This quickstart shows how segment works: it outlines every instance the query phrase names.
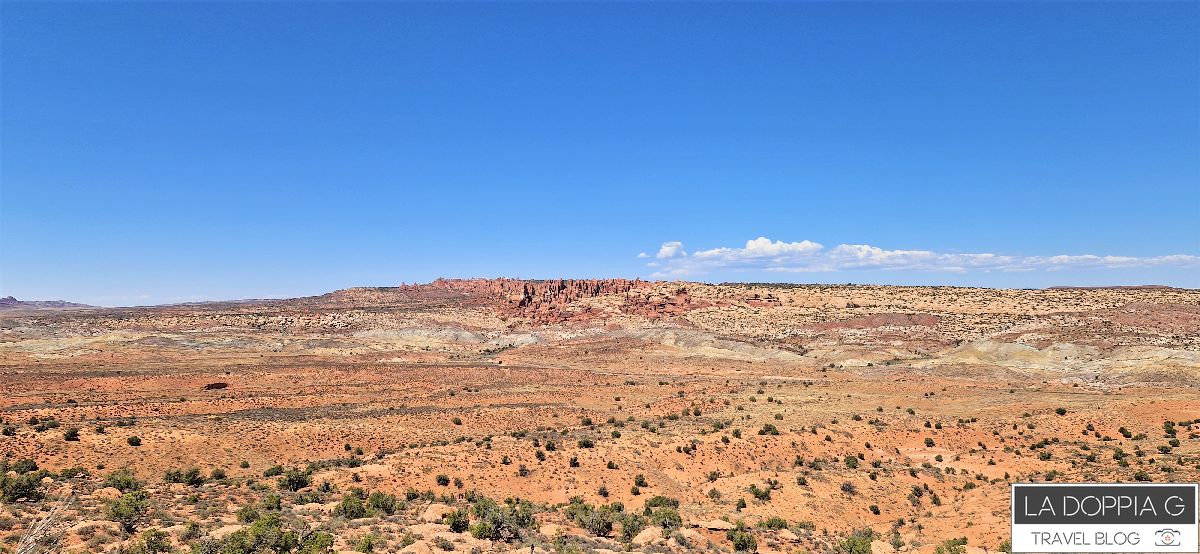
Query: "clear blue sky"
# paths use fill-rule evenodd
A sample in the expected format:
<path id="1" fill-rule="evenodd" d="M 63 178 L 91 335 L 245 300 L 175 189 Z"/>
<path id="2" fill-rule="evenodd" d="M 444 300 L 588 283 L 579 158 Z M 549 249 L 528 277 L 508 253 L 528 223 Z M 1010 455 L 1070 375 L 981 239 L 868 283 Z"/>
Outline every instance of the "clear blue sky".
<path id="1" fill-rule="evenodd" d="M 121 305 L 205 299 L 307 295 L 353 285 L 386 285 L 451 276 L 586 277 L 631 276 L 723 280 L 959 284 L 1009 286 L 1158 283 L 1200 287 L 1200 3 L 1017 3 L 535 4 L 24 2 L 0 2 L 0 295 Z"/>

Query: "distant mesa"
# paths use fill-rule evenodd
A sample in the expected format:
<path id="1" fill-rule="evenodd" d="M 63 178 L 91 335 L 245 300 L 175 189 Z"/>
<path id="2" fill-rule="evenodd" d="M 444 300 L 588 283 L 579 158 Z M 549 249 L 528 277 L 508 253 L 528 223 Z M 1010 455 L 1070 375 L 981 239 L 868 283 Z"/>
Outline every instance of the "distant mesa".
<path id="1" fill-rule="evenodd" d="M 1117 289 L 1151 289 L 1174 290 L 1178 288 L 1166 285 L 1151 285 L 1116 285 L 1084 286 L 1072 286 L 1064 285 L 1047 287 L 1048 290 L 1094 290 Z"/>
<path id="2" fill-rule="evenodd" d="M 77 303 L 67 302 L 62 300 L 40 301 L 25 301 L 19 300 L 12 296 L 0 298 L 0 310 L 37 310 L 60 309 L 91 308 L 94 306 Z"/>

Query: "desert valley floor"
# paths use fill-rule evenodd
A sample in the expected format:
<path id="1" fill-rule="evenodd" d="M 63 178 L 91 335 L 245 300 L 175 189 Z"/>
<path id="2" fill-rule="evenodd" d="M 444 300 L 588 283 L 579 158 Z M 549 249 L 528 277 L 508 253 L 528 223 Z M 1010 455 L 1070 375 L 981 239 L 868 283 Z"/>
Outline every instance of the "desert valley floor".
<path id="1" fill-rule="evenodd" d="M 1009 483 L 1032 481 L 1200 481 L 1200 291 L 1152 287 L 1024 290 L 919 287 L 754 285 L 610 280 L 439 280 L 426 285 L 348 289 L 308 298 L 115 309 L 4 303 L 0 312 L 0 552 L 17 552 L 24 539 L 69 552 L 552 552 L 556 551 L 933 553 L 1003 551 L 1009 530 Z"/>

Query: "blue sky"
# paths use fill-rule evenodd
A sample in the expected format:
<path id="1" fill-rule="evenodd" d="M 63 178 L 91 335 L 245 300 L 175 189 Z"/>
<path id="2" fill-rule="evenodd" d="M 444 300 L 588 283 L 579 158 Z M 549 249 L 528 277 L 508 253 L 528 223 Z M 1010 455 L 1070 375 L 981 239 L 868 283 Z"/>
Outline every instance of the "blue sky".
<path id="1" fill-rule="evenodd" d="M 1004 287 L 1156 283 L 1200 287 L 1200 3 L 624 3 L 488 4 L 166 2 L 5 2 L 0 10 L 0 295 L 114 305 L 315 294 L 347 286 L 426 281 L 440 276 L 591 277 L 615 276 L 704 280 L 950 284 Z"/>

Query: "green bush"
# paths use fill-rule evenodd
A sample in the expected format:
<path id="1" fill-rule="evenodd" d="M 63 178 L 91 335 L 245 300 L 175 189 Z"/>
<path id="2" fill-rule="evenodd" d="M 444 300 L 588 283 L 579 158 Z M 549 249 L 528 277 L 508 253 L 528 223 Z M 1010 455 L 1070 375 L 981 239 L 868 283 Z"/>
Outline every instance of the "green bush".
<path id="1" fill-rule="evenodd" d="M 757 526 L 769 529 L 778 530 L 787 528 L 788 526 L 787 520 L 777 516 L 773 516 L 765 520 L 759 522 Z"/>
<path id="2" fill-rule="evenodd" d="M 649 508 L 655 508 L 664 507 L 676 509 L 679 507 L 680 503 L 678 499 L 673 498 L 660 495 L 656 495 L 646 501 L 645 506 Z"/>
<path id="3" fill-rule="evenodd" d="M 282 499 L 279 494 L 269 493 L 263 497 L 261 504 L 264 509 L 267 510 L 277 511 L 281 509 L 282 505 Z"/>
<path id="4" fill-rule="evenodd" d="M 0 472 L 0 498 L 9 503 L 22 499 L 35 502 L 42 500 L 45 496 L 44 487 L 41 482 L 45 472 L 39 471 L 22 473 L 14 477 L 9 475 L 5 472 Z"/>
<path id="5" fill-rule="evenodd" d="M 149 510 L 148 494 L 143 491 L 135 490 L 124 494 L 110 503 L 107 508 L 106 513 L 108 518 L 121 524 L 126 532 L 133 532 Z"/>
<path id="6" fill-rule="evenodd" d="M 533 512 L 533 505 L 525 501 L 513 501 L 502 506 L 490 499 L 481 496 L 475 500 L 472 509 L 477 521 L 470 528 L 472 536 L 476 538 L 509 542 L 519 539 L 523 531 L 534 525 Z"/>
<path id="7" fill-rule="evenodd" d="M 467 531 L 470 525 L 469 512 L 465 509 L 459 509 L 447 514 L 444 519 L 444 523 L 449 526 L 451 531 L 457 533 L 461 533 Z"/>
<path id="8" fill-rule="evenodd" d="M 961 537 L 962 538 L 951 539 L 944 541 L 935 548 L 935 554 L 964 554 L 966 550 L 967 538 Z"/>
<path id="9" fill-rule="evenodd" d="M 737 528 L 727 530 L 727 537 L 730 541 L 735 552 L 757 552 L 757 542 L 753 535 L 748 530 Z"/>
<path id="10" fill-rule="evenodd" d="M 281 489 L 295 492 L 311 484 L 311 478 L 309 474 L 298 469 L 290 469 L 278 480 Z"/>
<path id="11" fill-rule="evenodd" d="M 671 531 L 679 529 L 682 524 L 681 517 L 676 510 L 672 508 L 663 507 L 654 510 L 650 517 L 650 522 L 664 529 L 664 536 L 668 535 Z"/>
<path id="12" fill-rule="evenodd" d="M 347 494 L 339 504 L 334 509 L 334 515 L 344 517 L 348 519 L 357 519 L 366 517 L 368 514 L 367 506 L 360 497 L 354 494 Z"/>
<path id="13" fill-rule="evenodd" d="M 238 521 L 242 523 L 251 523 L 259 519 L 259 513 L 253 504 L 248 504 L 238 509 L 235 513 Z"/>
<path id="14" fill-rule="evenodd" d="M 324 554 L 331 551 L 333 544 L 333 537 L 329 533 L 321 531 L 307 533 L 303 535 L 283 527 L 279 513 L 267 513 L 250 525 L 220 540 L 205 540 L 193 544 L 193 553 L 252 554 L 263 552 L 307 554 Z"/>
<path id="15" fill-rule="evenodd" d="M 115 488 L 124 493 L 141 489 L 141 483 L 135 478 L 130 470 L 126 469 L 122 469 L 111 473 L 107 475 L 104 481 L 104 486 Z"/>
<path id="16" fill-rule="evenodd" d="M 388 494 L 381 491 L 374 491 L 367 497 L 367 507 L 374 512 L 389 515 L 395 514 L 397 503 L 397 499 L 395 495 Z"/>
<path id="17" fill-rule="evenodd" d="M 857 529 L 837 545 L 837 551 L 843 554 L 871 554 L 871 543 L 879 537 L 878 533 L 869 528 Z"/>

